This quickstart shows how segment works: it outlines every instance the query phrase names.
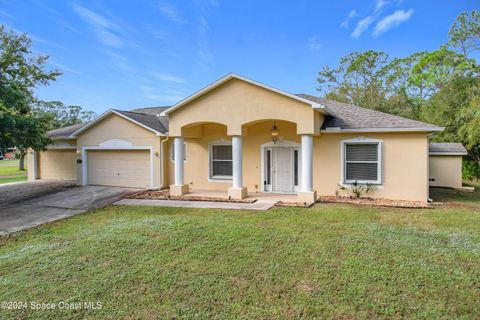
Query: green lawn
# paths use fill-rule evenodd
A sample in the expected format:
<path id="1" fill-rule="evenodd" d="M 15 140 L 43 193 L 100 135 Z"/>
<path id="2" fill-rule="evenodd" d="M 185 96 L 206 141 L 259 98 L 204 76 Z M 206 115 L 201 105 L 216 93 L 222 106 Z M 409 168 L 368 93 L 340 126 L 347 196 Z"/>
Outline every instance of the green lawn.
<path id="1" fill-rule="evenodd" d="M 445 209 L 393 209 L 360 207 L 341 205 L 319 205 L 313 208 L 278 208 L 266 212 L 111 206 L 0 240 L 0 301 L 70 302 L 99 301 L 103 305 L 100 310 L 58 311 L 4 311 L 3 316 L 10 318 L 90 318 L 94 317 L 144 319 L 272 319 L 319 318 L 362 319 L 385 318 L 434 319 L 478 319 L 480 309 L 480 192 L 476 192 L 464 203 L 452 203 Z M 459 196 L 443 191 L 444 200 L 456 200 Z"/>
<path id="2" fill-rule="evenodd" d="M 18 182 L 27 181 L 27 176 L 16 176 L 18 177 L 4 178 L 0 178 L 0 184 L 2 184 L 14 182 Z"/>
<path id="3" fill-rule="evenodd" d="M 19 160 L 0 160 L 0 184 L 12 182 L 18 182 L 27 180 L 27 170 L 18 170 L 19 164 Z"/>

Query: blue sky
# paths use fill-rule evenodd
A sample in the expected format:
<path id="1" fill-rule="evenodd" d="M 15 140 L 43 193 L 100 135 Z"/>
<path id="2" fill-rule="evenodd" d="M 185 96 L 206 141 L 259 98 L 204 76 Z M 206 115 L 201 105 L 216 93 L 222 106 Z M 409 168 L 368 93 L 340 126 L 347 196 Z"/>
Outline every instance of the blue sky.
<path id="1" fill-rule="evenodd" d="M 340 58 L 352 51 L 381 50 L 392 56 L 405 56 L 418 51 L 435 49 L 446 41 L 448 30 L 458 14 L 465 10 L 479 9 L 477 1 L 415 1 L 411 0 L 321 1 L 232 1 L 210 0 L 182 1 L 66 1 L 0 0 L 0 23 L 30 35 L 34 41 L 34 52 L 50 54 L 49 68 L 58 68 L 64 72 L 63 76 L 50 86 L 37 89 L 38 97 L 47 100 L 58 100 L 100 113 L 111 107 L 126 109 L 148 106 L 171 105 L 228 73 L 233 72 L 289 92 L 316 94 L 316 75 L 323 65 L 335 66 Z"/>

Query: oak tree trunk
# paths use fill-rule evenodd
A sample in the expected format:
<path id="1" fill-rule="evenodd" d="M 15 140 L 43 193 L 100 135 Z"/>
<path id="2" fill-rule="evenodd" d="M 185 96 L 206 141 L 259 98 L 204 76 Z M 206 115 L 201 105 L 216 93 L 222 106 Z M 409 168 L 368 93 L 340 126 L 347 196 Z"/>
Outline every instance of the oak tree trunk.
<path id="1" fill-rule="evenodd" d="M 19 166 L 19 170 L 25 170 L 25 157 L 26 153 L 25 150 L 21 149 L 20 148 L 20 153 Z"/>

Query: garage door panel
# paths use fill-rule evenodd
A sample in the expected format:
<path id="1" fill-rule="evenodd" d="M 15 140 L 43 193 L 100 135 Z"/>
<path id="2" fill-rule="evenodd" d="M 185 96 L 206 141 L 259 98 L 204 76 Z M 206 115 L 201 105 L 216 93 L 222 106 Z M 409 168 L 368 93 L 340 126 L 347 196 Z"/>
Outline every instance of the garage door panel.
<path id="1" fill-rule="evenodd" d="M 148 187 L 150 180 L 150 152 L 147 150 L 89 150 L 87 154 L 88 183 L 92 185 L 105 185 L 112 186 L 135 187 L 143 188 Z"/>

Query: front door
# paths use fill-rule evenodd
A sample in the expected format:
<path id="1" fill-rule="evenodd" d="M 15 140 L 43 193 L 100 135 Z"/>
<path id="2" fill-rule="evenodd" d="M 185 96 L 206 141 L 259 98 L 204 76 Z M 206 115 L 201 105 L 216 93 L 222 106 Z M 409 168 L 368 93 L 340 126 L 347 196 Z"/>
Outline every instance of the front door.
<path id="1" fill-rule="evenodd" d="M 292 177 L 293 173 L 292 156 L 292 148 L 272 148 L 272 188 L 272 192 L 293 192 L 293 184 Z"/>
<path id="2" fill-rule="evenodd" d="M 266 167 L 265 191 L 268 191 L 282 193 L 290 193 L 294 192 L 298 173 L 298 149 L 291 147 L 272 147 L 266 149 Z"/>

